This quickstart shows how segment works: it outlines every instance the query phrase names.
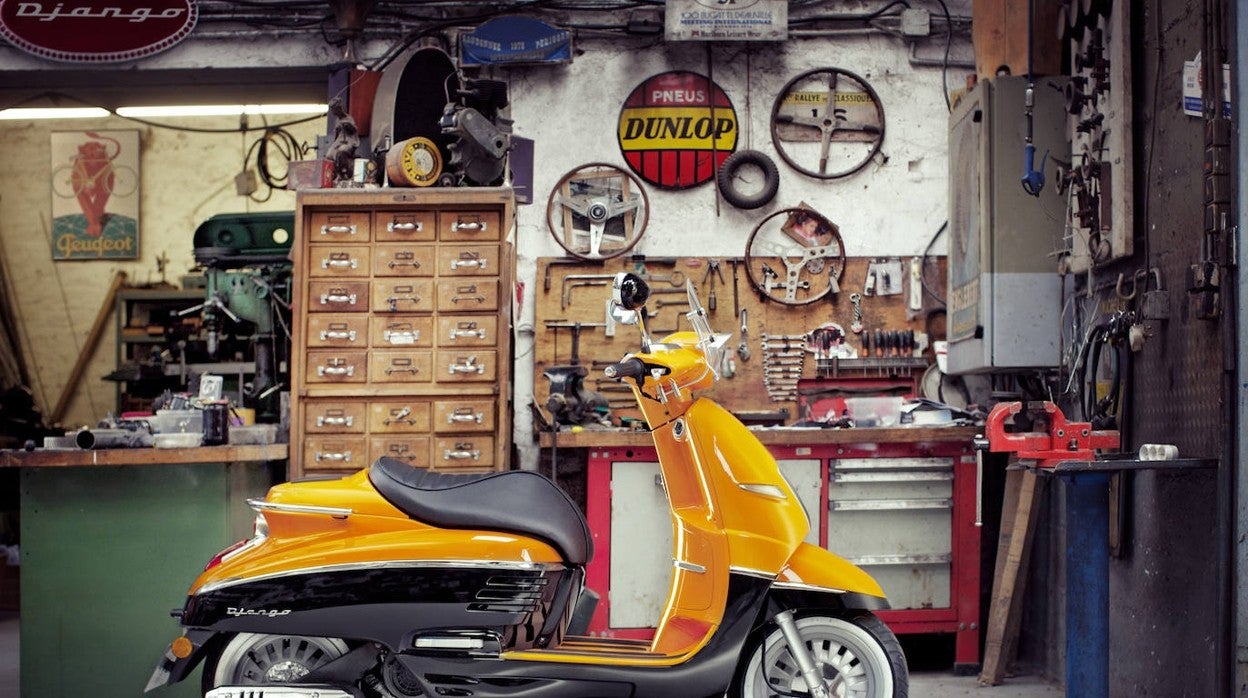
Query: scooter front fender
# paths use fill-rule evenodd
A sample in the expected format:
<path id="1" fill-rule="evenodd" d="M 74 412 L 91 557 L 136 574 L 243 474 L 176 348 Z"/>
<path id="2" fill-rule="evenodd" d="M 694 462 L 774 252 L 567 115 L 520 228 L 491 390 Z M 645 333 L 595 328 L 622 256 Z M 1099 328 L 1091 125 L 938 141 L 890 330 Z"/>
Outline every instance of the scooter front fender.
<path id="1" fill-rule="evenodd" d="M 149 692 L 157 688 L 181 682 L 203 660 L 207 647 L 218 633 L 210 630 L 187 628 L 184 633 L 173 641 L 163 654 L 143 692 Z"/>
<path id="2" fill-rule="evenodd" d="M 841 557 L 825 549 L 803 542 L 793 554 L 774 582 L 772 588 L 774 593 L 787 592 L 802 596 L 831 594 L 837 596 L 846 609 L 881 610 L 890 608 L 884 591 L 868 573 Z"/>

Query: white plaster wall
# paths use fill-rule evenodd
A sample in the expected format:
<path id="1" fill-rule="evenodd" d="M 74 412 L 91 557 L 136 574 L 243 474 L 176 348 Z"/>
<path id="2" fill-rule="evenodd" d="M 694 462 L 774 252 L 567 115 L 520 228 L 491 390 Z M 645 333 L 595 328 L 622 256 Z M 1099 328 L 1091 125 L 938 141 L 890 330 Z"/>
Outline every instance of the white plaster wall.
<path id="1" fill-rule="evenodd" d="M 875 35 L 793 40 L 781 45 L 718 45 L 712 48 L 713 77 L 734 103 L 742 128 L 737 148 L 750 147 L 770 155 L 780 169 L 780 190 L 773 202 L 760 209 L 741 211 L 722 201 L 716 206 L 716 190 L 712 182 L 693 189 L 671 192 L 648 186 L 652 220 L 633 252 L 656 256 L 699 255 L 725 257 L 743 255 L 745 243 L 756 222 L 775 210 L 807 202 L 838 224 L 849 256 L 907 256 L 920 254 L 947 216 L 947 111 L 940 87 L 940 68 L 910 66 L 905 43 Z M 524 307 L 517 324 L 515 376 L 515 437 L 524 467 L 536 467 L 537 451 L 531 440 L 534 327 L 541 331 L 541 318 L 534 318 L 536 258 L 565 254 L 549 233 L 545 219 L 546 197 L 563 174 L 586 162 L 605 161 L 627 169 L 615 137 L 621 103 L 636 85 L 652 75 L 673 69 L 708 74 L 705 44 L 607 43 L 593 40 L 579 45 L 584 52 L 571 65 L 514 70 L 502 78 L 509 79 L 515 133 L 535 140 L 534 205 L 517 207 L 518 279 L 526 281 Z M 886 134 L 882 150 L 888 162 L 875 161 L 851 177 L 835 180 L 817 180 L 794 171 L 780 159 L 770 139 L 770 112 L 777 93 L 788 80 L 805 70 L 835 66 L 861 75 L 876 90 L 885 108 Z M 950 84 L 960 83 L 962 71 L 951 69 Z M 934 251 L 944 253 L 943 240 Z"/>
<path id="2" fill-rule="evenodd" d="M 940 88 L 940 68 L 911 66 L 906 43 L 882 35 L 792 39 L 784 44 L 722 44 L 711 47 L 714 79 L 731 97 L 743 127 L 737 147 L 761 150 L 776 160 L 781 175 L 780 192 L 771 205 L 745 212 L 717 200 L 713 183 L 676 193 L 649 187 L 652 210 L 648 230 L 634 252 L 652 255 L 740 256 L 755 222 L 774 210 L 807 202 L 839 224 L 849 255 L 911 255 L 919 253 L 946 217 L 946 109 Z M 241 167 L 243 150 L 256 136 L 175 133 L 142 127 L 142 258 L 136 262 L 51 262 L 48 246 L 48 135 L 51 131 L 134 127 L 123 120 L 21 123 L 0 121 L 0 155 L 9 166 L 0 172 L 0 246 L 12 275 L 37 398 L 46 411 L 54 405 L 115 268 L 125 269 L 136 282 L 156 279 L 155 258 L 163 252 L 171 258 L 170 279 L 191 266 L 191 235 L 198 224 L 214 213 L 294 208 L 293 193 L 278 192 L 262 206 L 234 194 L 233 179 Z M 537 455 L 531 439 L 532 353 L 536 259 L 564 254 L 545 227 L 545 201 L 553 184 L 566 172 L 587 162 L 604 161 L 624 166 L 615 137 L 621 102 L 636 85 L 651 75 L 676 69 L 707 73 L 707 46 L 701 43 L 669 44 L 653 39 L 580 39 L 576 59 L 569 65 L 509 69 L 493 76 L 509 81 L 515 133 L 535 140 L 535 204 L 517 208 L 518 279 L 525 282 L 525 292 L 514 365 L 515 433 L 523 467 L 535 467 Z M 888 162 L 875 162 L 848 178 L 826 181 L 806 177 L 784 165 L 770 142 L 769 115 L 776 93 L 791 77 L 810 68 L 844 67 L 864 77 L 878 93 L 886 110 L 887 131 L 882 151 Z M 113 385 L 98 379 L 113 368 L 115 349 L 110 325 L 64 423 L 90 423 L 113 405 Z M 234 118 L 179 120 L 185 125 L 227 127 L 237 124 Z M 318 121 L 292 129 L 300 140 L 310 140 L 325 127 Z M 922 45 L 923 56 L 939 56 L 944 43 L 936 37 Z M 160 60 L 182 67 L 199 60 L 172 52 Z M 967 55 L 968 44 L 962 39 L 954 44 L 954 58 Z M 960 85 L 965 70 L 950 69 L 949 85 Z M 258 49 L 249 37 L 237 49 L 244 53 Z"/>
<path id="3" fill-rule="evenodd" d="M 126 271 L 131 285 L 160 281 L 156 260 L 163 254 L 169 258 L 167 277 L 173 284 L 194 265 L 191 239 L 197 226 L 213 214 L 265 210 L 294 210 L 294 193 L 279 189 L 264 205 L 235 194 L 234 177 L 241 170 L 246 147 L 261 134 L 210 134 L 179 132 L 143 126 L 118 118 L 22 122 L 0 120 L 0 159 L 9 165 L 0 170 L 0 251 L 8 271 L 36 399 L 46 416 L 55 406 L 97 314 L 116 269 Z M 136 129 L 140 130 L 140 259 L 131 261 L 52 261 L 50 245 L 50 134 L 57 130 Z M 63 419 L 65 427 L 92 424 L 115 408 L 115 385 L 100 378 L 115 369 L 116 346 L 115 317 L 111 317 Z M 237 128 L 238 117 L 158 120 L 162 122 L 199 128 Z M 325 129 L 323 118 L 288 129 L 299 141 L 315 142 L 315 135 Z"/>

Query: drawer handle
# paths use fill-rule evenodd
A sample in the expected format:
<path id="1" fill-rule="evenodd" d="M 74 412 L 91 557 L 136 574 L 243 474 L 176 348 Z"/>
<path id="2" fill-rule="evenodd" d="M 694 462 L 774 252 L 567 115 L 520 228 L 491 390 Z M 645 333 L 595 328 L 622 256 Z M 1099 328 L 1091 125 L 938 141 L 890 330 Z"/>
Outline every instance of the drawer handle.
<path id="1" fill-rule="evenodd" d="M 412 221 L 400 222 L 392 219 L 387 225 L 388 232 L 423 232 L 423 223 L 416 221 Z"/>
<path id="2" fill-rule="evenodd" d="M 344 289 L 334 289 L 320 296 L 320 301 L 321 305 L 340 304 L 355 305 L 357 301 L 357 295 L 354 293 L 349 293 Z"/>
<path id="3" fill-rule="evenodd" d="M 413 292 L 409 295 L 393 295 L 388 297 L 387 301 L 390 311 L 396 311 L 398 308 L 398 303 L 401 301 L 409 302 L 415 305 L 420 303 L 422 299 L 418 294 Z"/>
<path id="4" fill-rule="evenodd" d="M 387 449 L 386 456 L 393 458 L 411 462 L 416 460 L 416 455 L 410 452 L 410 448 L 406 445 L 402 444 L 391 444 Z"/>
<path id="5" fill-rule="evenodd" d="M 315 454 L 315 460 L 318 462 L 326 461 L 337 462 L 349 462 L 351 459 L 351 451 L 349 450 L 339 452 L 324 452 L 317 451 Z"/>
<path id="6" fill-rule="evenodd" d="M 469 408 L 458 408 L 452 413 L 448 414 L 447 419 L 447 424 L 464 423 L 470 423 L 483 424 L 484 412 L 474 412 Z"/>
<path id="7" fill-rule="evenodd" d="M 452 232 L 464 231 L 475 232 L 484 232 L 487 228 L 486 222 L 481 220 L 471 221 L 466 221 L 458 219 L 452 224 Z"/>
<path id="8" fill-rule="evenodd" d="M 327 269 L 331 268 L 338 269 L 357 269 L 359 261 L 344 254 L 333 254 L 328 258 L 322 259 L 321 265 L 323 269 Z"/>
<path id="9" fill-rule="evenodd" d="M 450 375 L 454 375 L 458 373 L 472 373 L 483 374 L 485 370 L 485 364 L 478 364 L 476 355 L 467 357 L 460 357 L 466 362 L 461 364 L 452 363 L 448 366 Z"/>
<path id="10" fill-rule="evenodd" d="M 327 225 L 322 225 L 320 231 L 321 235 L 336 234 L 342 234 L 355 235 L 357 231 L 357 226 L 353 224 L 346 225 L 342 224 L 325 224 Z"/>
<path id="11" fill-rule="evenodd" d="M 415 257 L 414 253 L 409 251 L 402 252 L 396 252 L 393 257 L 387 264 L 390 269 L 394 269 L 398 267 L 408 266 L 418 270 L 421 266 L 420 262 Z"/>
<path id="12" fill-rule="evenodd" d="M 412 411 L 409 406 L 405 406 L 396 412 L 392 412 L 391 416 L 383 420 L 383 426 L 390 426 L 396 424 L 404 424 L 410 426 L 414 426 L 416 422 L 408 417 Z"/>
<path id="13" fill-rule="evenodd" d="M 474 301 L 479 304 L 485 303 L 485 297 L 480 295 L 474 296 L 462 296 L 456 295 L 451 298 L 452 302 L 457 304 L 461 301 Z"/>
<path id="14" fill-rule="evenodd" d="M 390 366 L 385 369 L 385 375 L 391 375 L 397 373 L 408 373 L 414 375 L 419 374 L 419 368 L 414 366 L 399 367 L 397 366 Z"/>
<path id="15" fill-rule="evenodd" d="M 487 268 L 488 259 L 482 259 L 476 256 L 476 253 L 471 253 L 468 255 L 463 255 L 458 259 L 452 260 L 450 266 L 453 271 L 461 268 L 469 268 L 483 270 Z"/>
<path id="16" fill-rule="evenodd" d="M 472 444 L 470 443 L 457 443 L 454 449 L 444 449 L 444 460 L 479 460 L 480 456 L 480 450 L 472 449 Z"/>
<path id="17" fill-rule="evenodd" d="M 476 338 L 484 340 L 486 337 L 486 330 L 482 328 L 469 327 L 465 328 L 461 326 L 460 328 L 453 328 L 450 332 L 450 340 L 454 341 L 459 338 Z M 469 323 L 469 325 L 475 325 L 475 323 Z"/>
<path id="18" fill-rule="evenodd" d="M 350 342 L 355 342 L 357 334 L 355 330 L 343 331 L 345 330 L 322 330 L 320 333 L 320 338 L 322 341 L 333 340 L 346 340 Z"/>
<path id="19" fill-rule="evenodd" d="M 353 376 L 355 368 L 353 365 L 332 365 L 328 366 L 317 366 L 317 375 L 321 377 L 328 375 L 331 376 Z"/>
<path id="20" fill-rule="evenodd" d="M 386 329 L 383 333 L 383 340 L 393 345 L 408 345 L 415 344 L 419 339 L 419 330 L 394 331 Z"/>
<path id="21" fill-rule="evenodd" d="M 322 415 L 317 417 L 317 427 L 334 426 L 342 426 L 349 427 L 353 426 L 353 416 L 336 416 Z"/>

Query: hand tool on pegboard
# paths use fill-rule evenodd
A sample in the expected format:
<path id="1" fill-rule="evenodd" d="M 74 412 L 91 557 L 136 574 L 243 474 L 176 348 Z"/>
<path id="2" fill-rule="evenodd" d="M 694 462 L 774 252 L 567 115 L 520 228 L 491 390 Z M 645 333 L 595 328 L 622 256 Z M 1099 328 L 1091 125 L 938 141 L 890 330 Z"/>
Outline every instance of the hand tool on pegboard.
<path id="1" fill-rule="evenodd" d="M 706 272 L 703 277 L 702 283 L 705 284 L 709 281 L 709 293 L 707 307 L 709 311 L 715 311 L 717 307 L 716 280 L 717 276 L 720 285 L 726 285 L 719 259 L 708 259 Z"/>

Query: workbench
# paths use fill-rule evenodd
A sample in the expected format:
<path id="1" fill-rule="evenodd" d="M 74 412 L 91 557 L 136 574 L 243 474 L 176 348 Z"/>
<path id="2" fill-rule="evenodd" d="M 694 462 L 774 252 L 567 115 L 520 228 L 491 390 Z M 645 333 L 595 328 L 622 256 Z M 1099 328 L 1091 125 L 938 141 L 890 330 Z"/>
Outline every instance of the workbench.
<path id="1" fill-rule="evenodd" d="M 902 427 L 837 429 L 799 428 L 758 428 L 753 431 L 774 455 L 812 520 L 807 542 L 823 546 L 866 569 L 883 585 L 893 609 L 878 614 L 896 634 L 952 634 L 956 668 L 970 670 L 979 664 L 981 547 L 978 517 L 977 460 L 971 443 L 979 427 Z M 587 572 L 587 585 L 602 597 L 590 626 L 591 632 L 608 636 L 648 638 L 666 600 L 671 568 L 671 526 L 651 435 L 645 431 L 585 431 L 541 434 L 541 446 L 587 450 L 587 515 L 596 550 Z"/>
<path id="2" fill-rule="evenodd" d="M 0 451 L 0 467 L 21 468 L 21 695 L 49 698 L 87 695 L 120 698 L 140 695 L 158 659 L 180 628 L 169 612 L 183 605 L 187 589 L 209 559 L 228 545 L 251 535 L 254 516 L 244 500 L 262 495 L 285 475 L 286 444 L 254 446 L 225 446 L 184 449 L 136 449 Z M 200 696 L 198 674 L 162 692 L 162 696 Z"/>

